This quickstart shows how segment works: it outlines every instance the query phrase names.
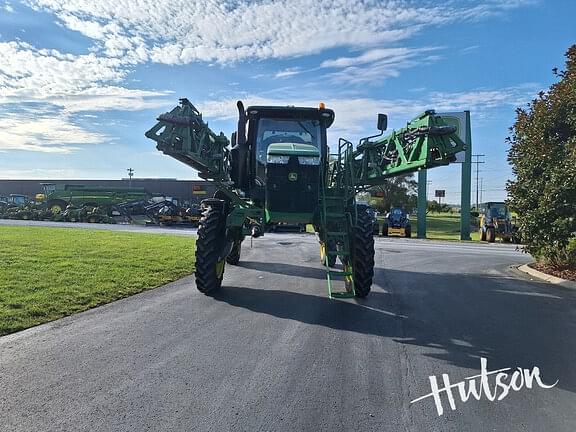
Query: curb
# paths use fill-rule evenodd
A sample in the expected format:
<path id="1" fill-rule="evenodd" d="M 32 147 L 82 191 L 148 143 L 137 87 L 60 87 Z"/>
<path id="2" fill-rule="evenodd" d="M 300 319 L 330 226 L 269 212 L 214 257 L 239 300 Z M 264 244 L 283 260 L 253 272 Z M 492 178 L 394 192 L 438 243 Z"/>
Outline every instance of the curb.
<path id="1" fill-rule="evenodd" d="M 536 278 L 553 284 L 563 286 L 561 287 L 576 289 L 576 282 L 564 279 L 551 275 L 541 272 L 535 269 L 530 267 L 527 263 L 516 268 L 520 271 Z"/>

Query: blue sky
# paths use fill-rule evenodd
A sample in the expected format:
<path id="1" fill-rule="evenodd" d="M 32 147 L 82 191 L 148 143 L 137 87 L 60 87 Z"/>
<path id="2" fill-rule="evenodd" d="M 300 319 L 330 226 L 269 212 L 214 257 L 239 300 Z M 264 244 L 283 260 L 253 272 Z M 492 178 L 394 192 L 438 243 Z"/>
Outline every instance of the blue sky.
<path id="1" fill-rule="evenodd" d="M 506 158 L 508 128 L 513 124 L 515 107 L 522 106 L 555 80 L 550 69 L 563 66 L 565 50 L 576 41 L 576 1 L 511 0 L 433 1 L 318 0 L 262 1 L 228 0 L 214 1 L 30 0 L 22 2 L 0 0 L 0 178 L 123 178 L 130 166 L 138 177 L 196 178 L 193 170 L 155 151 L 154 143 L 143 136 L 158 114 L 172 108 L 180 97 L 187 96 L 203 113 L 213 129 L 230 134 L 235 126 L 235 100 L 242 99 L 246 104 L 315 105 L 321 100 L 336 111 L 336 120 L 328 138 L 335 143 L 339 136 L 354 139 L 373 134 L 377 112 L 388 112 L 390 128 L 399 127 L 423 110 L 452 111 L 471 110 L 473 133 L 473 153 L 484 153 L 486 163 L 481 166 L 485 200 L 502 200 L 506 181 L 511 175 Z M 459 165 L 429 171 L 431 189 L 446 189 L 447 202 L 459 203 Z"/>

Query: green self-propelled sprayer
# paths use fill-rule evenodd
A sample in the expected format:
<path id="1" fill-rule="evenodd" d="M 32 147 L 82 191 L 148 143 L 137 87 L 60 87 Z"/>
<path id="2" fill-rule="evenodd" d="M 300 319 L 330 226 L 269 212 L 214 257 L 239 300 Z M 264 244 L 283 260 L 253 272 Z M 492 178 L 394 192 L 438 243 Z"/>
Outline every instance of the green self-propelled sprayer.
<path id="1" fill-rule="evenodd" d="M 408 123 L 406 127 L 383 136 L 387 126 L 387 116 L 378 114 L 378 128 L 381 134 L 361 139 L 355 149 L 351 142 L 341 138 L 333 153 L 327 143 L 327 130 L 334 121 L 334 112 L 320 103 L 319 108 L 270 106 L 251 106 L 246 108 L 238 101 L 238 125 L 230 140 L 222 133 L 215 134 L 203 120 L 200 112 L 186 99 L 181 99 L 180 104 L 170 112 L 160 115 L 157 124 L 145 134 L 157 143 L 157 149 L 196 169 L 200 177 L 214 182 L 218 187 L 214 197 L 202 202 L 203 214 L 198 231 L 196 258 L 196 287 L 203 293 L 212 293 L 221 286 L 226 263 L 236 265 L 240 259 L 242 243 L 246 236 L 259 237 L 267 224 L 279 222 L 312 224 L 319 237 L 321 260 L 327 271 L 329 297 L 365 297 L 370 292 L 374 271 L 374 246 L 372 220 L 365 205 L 355 203 L 355 196 L 359 191 L 399 175 L 449 164 L 465 146 L 453 126 L 449 126 L 433 111 L 426 111 Z M 343 277 L 345 290 L 332 292 L 332 280 Z M 342 271 L 333 270 L 337 257 L 342 262 Z"/>

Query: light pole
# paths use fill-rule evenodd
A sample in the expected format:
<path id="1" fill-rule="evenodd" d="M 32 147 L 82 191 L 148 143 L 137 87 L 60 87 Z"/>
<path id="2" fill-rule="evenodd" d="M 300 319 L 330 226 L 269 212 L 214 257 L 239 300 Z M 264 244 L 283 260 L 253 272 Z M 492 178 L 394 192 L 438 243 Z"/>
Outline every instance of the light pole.
<path id="1" fill-rule="evenodd" d="M 127 170 L 129 178 L 129 186 L 131 189 L 132 185 L 132 178 L 134 174 L 134 170 L 132 168 L 128 168 Z"/>

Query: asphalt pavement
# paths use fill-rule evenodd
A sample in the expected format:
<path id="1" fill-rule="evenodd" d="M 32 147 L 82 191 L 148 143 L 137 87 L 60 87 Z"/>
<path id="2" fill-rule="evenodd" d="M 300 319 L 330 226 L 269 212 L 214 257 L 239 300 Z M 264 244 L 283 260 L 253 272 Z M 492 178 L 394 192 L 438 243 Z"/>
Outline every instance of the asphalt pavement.
<path id="1" fill-rule="evenodd" d="M 264 238 L 244 242 L 240 266 L 226 266 L 223 290 L 211 298 L 196 291 L 192 277 L 80 314 L 0 338 L 0 431 L 485 431 L 576 431 L 576 291 L 530 280 L 512 267 L 531 260 L 510 245 L 441 242 L 376 238 L 376 275 L 372 293 L 365 300 L 328 300 L 324 272 L 320 265 L 315 237 L 307 234 L 267 234 Z M 493 402 L 484 397 L 463 402 L 455 389 L 453 411 L 445 394 L 441 397 L 444 413 L 440 417 L 432 397 L 409 403 L 431 392 L 430 376 L 436 376 L 441 385 L 444 373 L 453 384 L 480 373 L 480 358 L 487 359 L 487 370 L 539 367 L 541 380 L 554 388 L 520 386 L 501 400 Z"/>

